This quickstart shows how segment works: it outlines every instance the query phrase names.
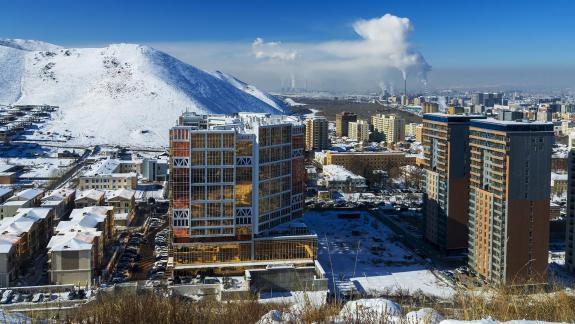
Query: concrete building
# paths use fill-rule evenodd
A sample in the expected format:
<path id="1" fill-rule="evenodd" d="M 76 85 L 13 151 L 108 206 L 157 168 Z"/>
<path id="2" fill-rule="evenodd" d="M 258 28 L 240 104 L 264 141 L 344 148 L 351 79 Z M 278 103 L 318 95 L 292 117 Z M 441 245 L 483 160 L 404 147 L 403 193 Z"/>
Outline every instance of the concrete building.
<path id="1" fill-rule="evenodd" d="M 405 136 L 413 137 L 417 137 L 416 136 L 418 130 L 418 127 L 421 127 L 422 124 L 416 123 L 409 123 L 405 125 Z"/>
<path id="2" fill-rule="evenodd" d="M 78 190 L 84 190 L 93 189 L 112 190 L 124 188 L 125 189 L 136 189 L 137 183 L 137 172 L 133 171 L 138 168 L 138 163 L 129 161 L 123 161 L 112 159 L 104 159 L 92 165 L 91 169 L 84 173 L 79 179 Z"/>
<path id="3" fill-rule="evenodd" d="M 152 159 L 144 158 L 142 161 L 142 177 L 150 181 L 167 181 L 168 173 L 168 161 L 159 159 Z"/>
<path id="4" fill-rule="evenodd" d="M 394 168 L 398 168 L 402 166 L 415 164 L 415 157 L 409 156 L 402 152 L 339 152 L 327 151 L 324 156 L 322 163 L 324 165 L 339 165 L 356 174 L 369 179 L 373 174 L 373 170 L 379 170 L 388 171 Z"/>
<path id="5" fill-rule="evenodd" d="M 53 209 L 54 215 L 55 220 L 58 221 L 68 215 L 74 207 L 76 189 L 62 188 L 50 192 L 45 196 L 42 199 L 41 207 Z"/>
<path id="6" fill-rule="evenodd" d="M 317 257 L 317 235 L 295 230 L 288 222 L 303 216 L 305 170 L 303 157 L 305 141 L 304 124 L 294 117 L 252 113 L 240 113 L 234 116 L 214 115 L 207 116 L 185 113 L 170 131 L 170 145 L 171 159 L 170 166 L 171 206 L 172 213 L 170 221 L 172 231 L 175 272 L 188 272 L 208 268 L 221 269 L 226 268 L 241 269 L 278 263 L 307 264 Z"/>
<path id="7" fill-rule="evenodd" d="M 356 141 L 363 142 L 367 142 L 369 139 L 369 124 L 364 120 L 359 120 L 355 122 L 350 122 L 348 125 L 348 135 L 349 139 Z"/>
<path id="8" fill-rule="evenodd" d="M 14 285 L 18 276 L 22 271 L 27 262 L 34 260 L 37 255 L 43 251 L 52 233 L 54 219 L 52 210 L 48 208 L 22 208 L 12 217 L 6 218 L 0 221 L 0 287 L 6 287 Z"/>
<path id="9" fill-rule="evenodd" d="M 346 137 L 349 135 L 348 132 L 348 127 L 350 122 L 356 122 L 357 120 L 357 116 L 355 113 L 347 112 L 344 112 L 346 111 L 336 114 L 336 136 L 339 137 Z"/>
<path id="10" fill-rule="evenodd" d="M 493 283 L 506 285 L 523 284 L 542 284 L 547 282 L 549 233 L 550 180 L 552 147 L 554 140 L 552 123 L 529 123 L 498 121 L 493 119 L 471 120 L 469 142 L 471 150 L 468 265 L 475 273 Z"/>
<path id="11" fill-rule="evenodd" d="M 90 190 L 78 191 L 77 196 L 75 200 L 75 208 L 83 208 L 93 206 L 103 206 L 105 202 L 105 195 L 104 191 L 93 189 L 88 189 Z"/>
<path id="12" fill-rule="evenodd" d="M 41 199 L 44 195 L 44 190 L 40 189 L 27 189 L 17 193 L 11 197 L 6 200 L 0 207 L 0 220 L 9 217 L 13 217 L 17 212 L 19 208 L 37 207 L 41 204 Z"/>
<path id="13" fill-rule="evenodd" d="M 423 119 L 422 143 L 424 151 L 424 158 L 422 167 L 426 170 L 424 185 L 424 238 L 444 252 L 448 252 L 467 249 L 468 243 L 469 173 L 469 165 L 470 149 L 468 143 L 470 121 L 475 118 L 483 118 L 485 117 L 441 114 L 424 114 Z"/>
<path id="14" fill-rule="evenodd" d="M 113 207 L 94 206 L 80 209 L 73 209 L 69 221 L 61 221 L 55 229 L 55 233 L 48 244 L 48 252 L 50 268 L 50 283 L 55 284 L 90 284 L 100 275 L 100 271 L 104 264 L 104 255 L 105 249 L 112 241 L 114 233 L 114 212 Z"/>
<path id="15" fill-rule="evenodd" d="M 4 203 L 5 201 L 13 195 L 14 191 L 12 188 L 8 187 L 0 187 L 0 204 Z"/>
<path id="16" fill-rule="evenodd" d="M 127 189 L 118 189 L 110 193 L 107 198 L 107 205 L 114 207 L 114 211 L 115 223 L 116 226 L 128 226 L 131 222 L 134 217 L 136 212 L 135 207 L 136 207 L 135 200 L 135 191 Z"/>
<path id="17" fill-rule="evenodd" d="M 397 116 L 395 115 L 388 115 L 378 114 L 373 116 L 372 117 L 372 123 L 374 130 L 380 133 L 384 134 L 386 144 L 387 143 L 396 143 L 404 141 L 405 135 L 405 121 Z"/>
<path id="18" fill-rule="evenodd" d="M 308 118 L 304 121 L 305 127 L 305 147 L 306 151 L 322 150 L 330 148 L 328 133 L 328 121 L 325 117 L 317 116 L 313 116 L 315 117 Z"/>
<path id="19" fill-rule="evenodd" d="M 523 119 L 524 117 L 523 112 L 521 111 L 504 110 L 500 110 L 498 113 L 497 118 L 498 120 L 507 121 L 518 121 Z"/>
<path id="20" fill-rule="evenodd" d="M 471 101 L 472 105 L 481 105 L 487 107 L 495 107 L 493 106 L 497 104 L 500 105 L 504 105 L 503 94 L 504 93 L 473 93 L 471 96 Z"/>
<path id="21" fill-rule="evenodd" d="M 438 103 L 426 102 L 425 101 L 422 105 L 422 112 L 423 114 L 432 113 L 438 113 L 439 111 L 439 107 Z"/>
<path id="22" fill-rule="evenodd" d="M 331 192 L 337 191 L 338 192 L 350 193 L 355 192 L 362 192 L 367 189 L 366 180 L 364 177 L 357 175 L 353 173 L 341 166 L 337 165 L 325 165 L 323 168 L 323 175 L 322 179 L 318 184 L 322 185 Z"/>

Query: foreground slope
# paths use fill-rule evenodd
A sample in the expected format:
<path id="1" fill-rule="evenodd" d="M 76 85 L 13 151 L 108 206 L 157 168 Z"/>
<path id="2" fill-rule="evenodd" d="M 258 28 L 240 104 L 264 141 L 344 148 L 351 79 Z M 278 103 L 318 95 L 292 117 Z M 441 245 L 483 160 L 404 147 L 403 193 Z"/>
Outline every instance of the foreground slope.
<path id="1" fill-rule="evenodd" d="M 68 49 L 45 43 L 28 41 L 0 41 L 0 69 L 7 72 L 0 77 L 0 104 L 47 104 L 60 106 L 60 110 L 47 125 L 49 131 L 71 135 L 75 144 L 120 144 L 136 146 L 167 146 L 168 131 L 182 111 L 186 110 L 201 113 L 231 113 L 241 111 L 281 113 L 285 107 L 280 101 L 230 76 L 222 77 L 219 73 L 211 74 L 180 61 L 162 52 L 149 47 L 131 44 L 116 44 L 103 48 L 86 48 Z"/>

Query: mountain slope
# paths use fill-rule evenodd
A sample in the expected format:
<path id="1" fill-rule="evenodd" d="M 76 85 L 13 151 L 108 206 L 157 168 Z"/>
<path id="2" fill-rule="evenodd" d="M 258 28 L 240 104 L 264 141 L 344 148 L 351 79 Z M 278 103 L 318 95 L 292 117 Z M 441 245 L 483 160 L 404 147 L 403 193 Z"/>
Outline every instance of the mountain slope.
<path id="1" fill-rule="evenodd" d="M 40 42 L 13 41 L 8 44 L 0 42 L 0 70 L 9 72 L 0 76 L 0 103 L 37 104 L 60 105 L 60 110 L 47 127 L 52 132 L 71 134 L 76 144 L 125 144 L 137 146 L 167 146 L 168 131 L 182 111 L 187 110 L 202 113 L 231 113 L 241 111 L 280 113 L 284 110 L 284 105 L 261 91 L 230 76 L 220 77 L 189 65 L 151 47 L 129 44 L 116 44 L 103 48 L 87 48 L 67 49 Z"/>

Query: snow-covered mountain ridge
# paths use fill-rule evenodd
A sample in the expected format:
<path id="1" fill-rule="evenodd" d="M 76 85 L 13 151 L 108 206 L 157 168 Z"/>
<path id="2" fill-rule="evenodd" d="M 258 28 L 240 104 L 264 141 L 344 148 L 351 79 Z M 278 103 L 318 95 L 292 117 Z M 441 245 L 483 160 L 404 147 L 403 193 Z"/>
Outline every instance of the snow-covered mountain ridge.
<path id="1" fill-rule="evenodd" d="M 47 131 L 71 134 L 76 144 L 120 144 L 140 146 L 167 146 L 168 131 L 182 111 L 186 110 L 201 113 L 231 113 L 241 111 L 280 113 L 285 109 L 284 103 L 272 96 L 227 74 L 221 72 L 209 73 L 150 47 L 132 44 L 115 44 L 102 48 L 65 48 L 38 41 L 0 40 L 0 92 L 0 104 L 46 104 L 60 106 L 60 110 L 47 125 Z"/>

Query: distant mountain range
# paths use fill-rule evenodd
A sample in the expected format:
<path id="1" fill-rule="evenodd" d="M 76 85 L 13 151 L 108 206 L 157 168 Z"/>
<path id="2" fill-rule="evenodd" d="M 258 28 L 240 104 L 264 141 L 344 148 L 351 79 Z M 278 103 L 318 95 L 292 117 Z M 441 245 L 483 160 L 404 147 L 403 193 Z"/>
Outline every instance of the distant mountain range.
<path id="1" fill-rule="evenodd" d="M 256 88 L 222 72 L 210 73 L 183 62 L 169 55 L 150 47 L 132 44 L 115 44 L 102 48 L 65 48 L 40 41 L 0 39 L 0 104 L 46 104 L 60 106 L 60 110 L 46 128 L 52 132 L 72 134 L 76 144 L 125 144 L 139 146 L 165 146 L 168 142 L 168 130 L 183 111 L 223 114 L 242 111 L 276 113 L 283 113 L 287 107 L 284 102 Z"/>

